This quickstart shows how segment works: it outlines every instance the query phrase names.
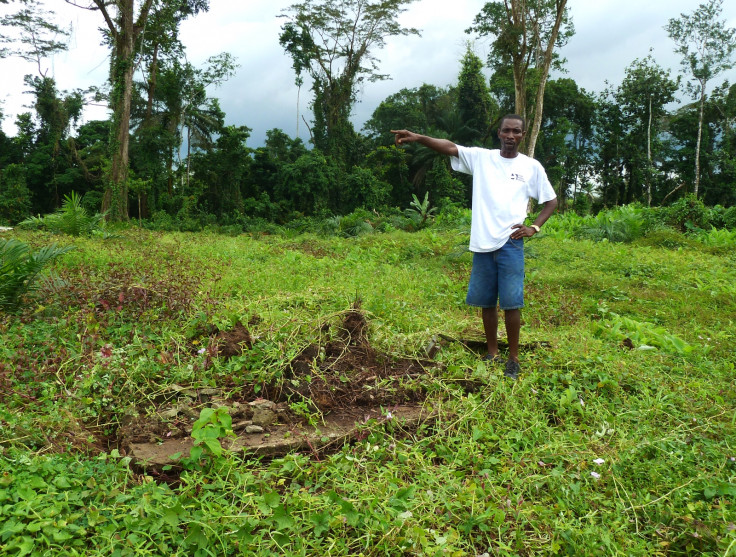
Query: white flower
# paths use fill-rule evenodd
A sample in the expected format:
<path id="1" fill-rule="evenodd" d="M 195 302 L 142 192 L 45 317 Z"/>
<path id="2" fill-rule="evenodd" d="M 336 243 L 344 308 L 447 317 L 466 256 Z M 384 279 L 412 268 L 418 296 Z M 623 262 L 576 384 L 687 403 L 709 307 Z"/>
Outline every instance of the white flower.
<path id="1" fill-rule="evenodd" d="M 586 406 L 585 405 L 585 404 L 582 398 L 580 396 L 579 401 L 582 407 Z"/>
<path id="2" fill-rule="evenodd" d="M 605 462 L 604 459 L 600 458 L 598 458 L 592 461 L 597 465 L 601 465 Z"/>
<path id="3" fill-rule="evenodd" d="M 595 472 L 591 472 L 591 476 L 596 480 L 600 478 L 602 476 L 599 473 Z"/>
<path id="4" fill-rule="evenodd" d="M 202 354 L 203 354 L 207 351 L 205 347 L 201 348 L 196 352 L 201 355 Z"/>
<path id="5" fill-rule="evenodd" d="M 386 415 L 386 419 L 389 420 L 390 420 L 394 417 L 393 416 L 392 412 L 388 411 Z"/>

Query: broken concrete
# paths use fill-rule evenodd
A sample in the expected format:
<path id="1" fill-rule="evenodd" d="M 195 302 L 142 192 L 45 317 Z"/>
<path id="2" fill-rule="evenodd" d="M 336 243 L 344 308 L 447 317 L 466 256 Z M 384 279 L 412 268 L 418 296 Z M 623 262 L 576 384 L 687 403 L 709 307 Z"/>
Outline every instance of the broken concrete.
<path id="1" fill-rule="evenodd" d="M 254 426 L 250 425 L 245 427 L 245 431 L 232 440 L 223 440 L 223 444 L 232 451 L 242 451 L 249 455 L 267 456 L 271 457 L 282 456 L 293 451 L 306 450 L 317 452 L 336 447 L 357 438 L 362 430 L 371 424 L 391 422 L 404 429 L 414 430 L 423 422 L 435 419 L 438 415 L 431 409 L 418 406 L 397 406 L 388 410 L 384 408 L 361 408 L 359 414 L 345 414 L 335 413 L 325 416 L 322 424 L 317 427 L 301 424 L 293 425 L 273 424 L 260 432 L 248 433 Z M 153 442 L 134 442 L 126 443 L 127 454 L 141 467 L 159 469 L 168 465 L 176 466 L 176 462 L 182 457 L 187 457 L 193 445 L 193 438 L 187 437 Z"/>

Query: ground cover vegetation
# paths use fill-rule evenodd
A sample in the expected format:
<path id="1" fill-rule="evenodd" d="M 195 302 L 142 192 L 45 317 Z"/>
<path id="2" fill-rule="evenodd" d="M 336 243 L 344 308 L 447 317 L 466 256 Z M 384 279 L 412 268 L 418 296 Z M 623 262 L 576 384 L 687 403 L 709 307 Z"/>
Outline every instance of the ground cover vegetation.
<path id="1" fill-rule="evenodd" d="M 725 211 L 711 211 L 692 199 L 668 210 L 632 206 L 596 216 L 557 215 L 528 243 L 527 296 L 520 382 L 505 381 L 501 369 L 481 362 L 482 332 L 478 315 L 462 303 L 471 261 L 466 251 L 469 211 L 450 207 L 417 232 L 389 228 L 349 237 L 336 230 L 303 232 L 286 228 L 240 235 L 151 231 L 130 225 L 111 236 L 56 234 L 45 230 L 13 231 L 14 240 L 33 253 L 54 242 L 64 250 L 54 262 L 54 281 L 37 278 L 37 288 L 0 317 L 0 453 L 0 549 L 6 555 L 164 555 L 305 554 L 530 555 L 535 554 L 730 555 L 736 546 L 736 456 L 734 322 L 736 318 L 734 235 L 721 226 Z M 243 408 L 273 402 L 277 418 L 256 435 L 265 442 L 281 426 L 297 438 L 307 425 L 319 431 L 315 441 L 277 456 L 227 448 L 243 435 Z M 143 438 L 154 447 L 175 439 L 193 438 L 192 448 L 165 466 L 143 466 L 130 448 Z M 339 413 L 359 424 L 350 439 L 327 439 L 330 419 Z M 426 419 L 410 422 L 399 414 L 407 405 L 421 409 Z"/>
<path id="2" fill-rule="evenodd" d="M 20 10 L 3 21 L 0 56 L 17 55 L 36 62 L 38 75 L 26 77 L 33 110 L 18 117 L 15 137 L 0 136 L 0 552 L 9 555 L 234 555 L 239 554 L 416 555 L 736 555 L 735 287 L 736 217 L 735 85 L 705 86 L 732 65 L 734 33 L 721 22 L 719 0 L 668 23 L 695 103 L 670 109 L 682 82 L 650 57 L 632 62 L 622 83 L 596 95 L 580 89 L 572 78 L 548 79 L 548 70 L 563 66 L 555 52 L 574 32 L 565 1 L 488 3 L 468 32 L 496 38 L 490 79 L 470 46 L 460 62 L 457 84 L 403 89 L 384 100 L 359 132 L 349 118 L 359 87 L 380 78 L 378 51 L 387 37 L 420 33 L 396 22 L 407 0 L 296 3 L 286 11 L 280 42 L 293 61 L 297 84 L 312 79 L 311 145 L 272 129 L 261 147 L 250 148 L 248 126 L 228 125 L 211 88 L 226 81 L 238 64 L 225 52 L 198 68 L 183 62 L 178 23 L 208 8 L 208 1 L 76 3 L 102 13 L 111 54 L 111 83 L 94 91 L 60 91 L 44 69 L 45 57 L 63 47 L 51 14 L 38 11 L 36 1 L 1 2 Z M 527 245 L 527 296 L 520 382 L 503 381 L 501 370 L 481 362 L 483 341 L 478 314 L 463 304 L 469 268 L 470 187 L 466 177 L 451 172 L 447 159 L 415 146 L 397 150 L 388 129 L 406 128 L 469 145 L 492 146 L 496 120 L 508 111 L 526 113 L 535 138 L 524 148 L 544 163 L 560 200 L 560 210 Z M 75 125 L 92 93 L 111 104 L 112 119 Z M 526 38 L 517 32 L 518 19 L 535 22 Z M 155 462 L 140 455 L 180 446 Z M 698 41 L 720 50 L 716 67 Z"/>

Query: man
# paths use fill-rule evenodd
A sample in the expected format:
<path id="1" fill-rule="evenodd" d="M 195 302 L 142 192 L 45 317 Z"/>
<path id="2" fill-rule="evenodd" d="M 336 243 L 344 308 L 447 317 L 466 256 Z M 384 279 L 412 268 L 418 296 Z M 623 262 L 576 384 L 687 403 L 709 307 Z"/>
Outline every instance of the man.
<path id="1" fill-rule="evenodd" d="M 519 153 L 519 146 L 526 133 L 525 121 L 520 115 L 510 114 L 502 118 L 497 134 L 501 142 L 501 150 L 459 146 L 450 141 L 417 134 L 407 130 L 392 130 L 397 146 L 415 142 L 451 157 L 452 169 L 473 175 L 472 214 L 470 244 L 469 248 L 473 253 L 473 263 L 466 301 L 468 305 L 482 307 L 482 319 L 487 341 L 488 354 L 483 359 L 494 363 L 501 361 L 498 346 L 498 305 L 504 311 L 509 350 L 504 376 L 517 380 L 520 369 L 518 354 L 524 275 L 523 239 L 533 236 L 547 220 L 557 206 L 556 195 L 541 164 L 536 160 Z M 542 210 L 530 226 L 524 224 L 530 197 L 543 204 Z"/>

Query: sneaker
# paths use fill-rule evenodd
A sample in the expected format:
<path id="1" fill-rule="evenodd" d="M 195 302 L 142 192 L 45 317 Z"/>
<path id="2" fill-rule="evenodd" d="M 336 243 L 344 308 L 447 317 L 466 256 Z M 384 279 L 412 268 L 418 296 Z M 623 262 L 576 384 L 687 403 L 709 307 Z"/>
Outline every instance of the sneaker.
<path id="1" fill-rule="evenodd" d="M 506 363 L 504 372 L 504 376 L 513 380 L 517 380 L 518 376 L 521 371 L 520 364 L 514 360 L 509 359 Z"/>

